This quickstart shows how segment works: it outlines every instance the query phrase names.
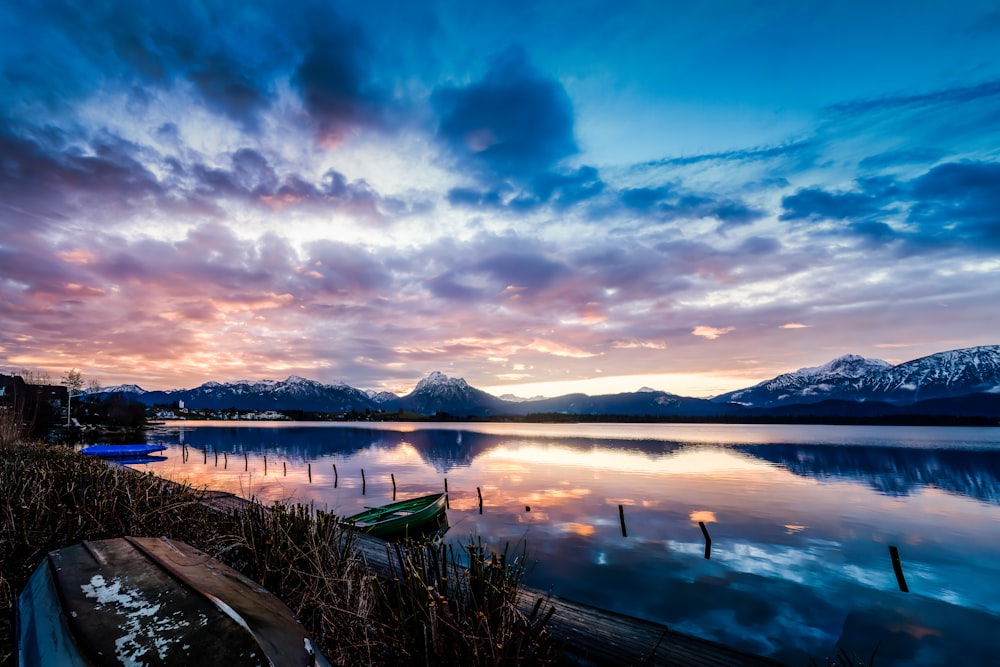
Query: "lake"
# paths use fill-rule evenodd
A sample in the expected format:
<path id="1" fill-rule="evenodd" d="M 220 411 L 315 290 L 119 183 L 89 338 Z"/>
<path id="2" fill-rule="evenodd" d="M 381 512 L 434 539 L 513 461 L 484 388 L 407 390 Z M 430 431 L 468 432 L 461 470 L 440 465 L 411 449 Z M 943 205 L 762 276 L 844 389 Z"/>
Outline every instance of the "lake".
<path id="1" fill-rule="evenodd" d="M 448 540 L 460 545 L 474 535 L 495 549 L 526 547 L 530 565 L 527 584 L 572 599 L 667 624 L 671 628 L 800 665 L 834 655 L 838 644 L 865 660 L 878 647 L 875 665 L 997 664 L 1000 645 L 1000 429 L 930 427 L 596 424 L 562 425 L 490 424 L 169 422 L 150 433 L 149 441 L 167 445 L 166 460 L 142 466 L 163 477 L 260 499 L 304 502 L 345 515 L 393 500 L 393 475 L 399 499 L 441 491 L 447 478 L 450 499 Z M 896 546 L 909 592 L 901 592 L 888 547 Z M 713 540 L 708 559 L 701 521 Z M 623 507 L 627 537 L 622 536 L 619 507 Z"/>

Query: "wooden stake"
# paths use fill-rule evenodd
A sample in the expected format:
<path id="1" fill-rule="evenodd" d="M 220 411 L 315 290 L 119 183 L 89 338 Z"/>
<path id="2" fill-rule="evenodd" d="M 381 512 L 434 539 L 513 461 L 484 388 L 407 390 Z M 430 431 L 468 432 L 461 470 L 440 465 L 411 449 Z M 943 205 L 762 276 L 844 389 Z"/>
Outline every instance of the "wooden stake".
<path id="1" fill-rule="evenodd" d="M 618 508 L 619 512 L 620 521 L 622 534 L 623 537 L 627 537 L 626 522 L 625 524 L 624 510 L 623 505 L 619 504 Z"/>
<path id="2" fill-rule="evenodd" d="M 361 469 L 362 483 L 363 481 L 362 488 L 362 495 L 365 495 L 366 491 L 366 485 L 365 474 L 363 469 Z"/>
<path id="3" fill-rule="evenodd" d="M 337 488 L 338 480 L 338 474 L 336 464 L 332 464 L 334 475 L 335 475 L 334 486 L 335 490 Z"/>
<path id="4" fill-rule="evenodd" d="M 267 473 L 267 458 L 265 454 L 263 458 L 264 462 L 264 474 L 266 477 Z"/>
<path id="5" fill-rule="evenodd" d="M 479 513 L 483 515 L 483 499 L 480 487 L 477 487 L 477 492 L 479 504 Z"/>
<path id="6" fill-rule="evenodd" d="M 207 449 L 205 450 L 203 450 L 203 464 L 207 465 Z"/>
<path id="7" fill-rule="evenodd" d="M 248 453 L 246 452 L 244 453 L 245 459 L 245 471 L 248 471 Z"/>
<path id="8" fill-rule="evenodd" d="M 396 498 L 396 495 L 397 491 L 396 482 L 394 476 L 395 475 L 391 473 L 390 475 L 392 483 L 393 489 L 393 499 L 395 502 Z"/>
<path id="9" fill-rule="evenodd" d="M 450 509 L 449 499 L 448 494 L 448 483 L 447 478 L 444 478 L 444 490 L 446 497 L 446 509 Z"/>
<path id="10" fill-rule="evenodd" d="M 888 546 L 893 568 L 895 573 L 898 585 L 901 592 L 909 592 L 909 590 L 903 573 L 897 547 L 895 546 Z"/>
<path id="11" fill-rule="evenodd" d="M 704 557 L 706 559 L 710 559 L 711 551 L 711 547 L 712 541 L 706 526 L 703 521 L 699 521 L 699 525 L 703 534 L 706 543 Z"/>
<path id="12" fill-rule="evenodd" d="M 283 476 L 287 476 L 287 463 L 283 461 Z"/>

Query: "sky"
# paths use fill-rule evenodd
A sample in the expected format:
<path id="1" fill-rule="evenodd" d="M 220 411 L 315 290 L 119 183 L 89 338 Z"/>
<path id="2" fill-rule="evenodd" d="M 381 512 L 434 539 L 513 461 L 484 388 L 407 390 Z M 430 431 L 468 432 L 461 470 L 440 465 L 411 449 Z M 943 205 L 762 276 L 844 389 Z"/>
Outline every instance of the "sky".
<path id="1" fill-rule="evenodd" d="M 544 395 L 630 391 L 646 386 L 688 396 L 711 396 L 850 353 L 897 363 L 948 349 L 1000 343 L 1000 8 L 997 2 L 649 1 L 505 2 L 244 2 L 31 0 L 0 5 L 0 370 L 32 369 L 58 377 L 73 367 L 100 384 L 136 383 L 149 390 L 194 387 L 205 382 L 297 376 L 401 393 L 435 369 L 497 394 Z"/>

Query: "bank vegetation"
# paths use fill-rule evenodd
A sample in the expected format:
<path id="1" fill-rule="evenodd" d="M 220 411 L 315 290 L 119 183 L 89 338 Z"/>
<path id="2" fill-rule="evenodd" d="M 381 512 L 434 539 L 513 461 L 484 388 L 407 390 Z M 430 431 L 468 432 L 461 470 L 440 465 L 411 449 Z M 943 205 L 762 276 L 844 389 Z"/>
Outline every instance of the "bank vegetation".
<path id="1" fill-rule="evenodd" d="M 331 515 L 318 514 L 304 505 L 245 503 L 224 512 L 208 506 L 206 492 L 78 454 L 64 446 L 6 439 L 0 442 L 0 667 L 16 664 L 15 612 L 18 594 L 46 553 L 78 542 L 126 536 L 164 536 L 187 543 L 215 557 L 262 584 L 291 608 L 334 665 L 510 665 L 554 663 L 559 655 L 540 618 L 529 618 L 517 610 L 524 559 L 487 553 L 473 544 L 459 554 L 438 542 L 410 543 L 390 549 L 394 559 L 393 577 L 376 577 L 354 547 L 352 534 Z"/>

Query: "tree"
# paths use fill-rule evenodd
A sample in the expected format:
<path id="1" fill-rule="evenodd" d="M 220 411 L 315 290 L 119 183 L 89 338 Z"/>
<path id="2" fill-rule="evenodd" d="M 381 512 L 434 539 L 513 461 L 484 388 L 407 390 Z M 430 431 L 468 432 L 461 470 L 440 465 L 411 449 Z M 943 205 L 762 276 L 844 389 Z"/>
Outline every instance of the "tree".
<path id="1" fill-rule="evenodd" d="M 86 397 L 86 402 L 89 407 L 87 413 L 88 417 L 91 413 L 101 401 L 103 396 L 102 391 L 102 387 L 99 381 L 95 379 L 91 379 L 87 384 Z M 78 407 L 78 415 L 79 413 L 79 405 Z"/>
<path id="2" fill-rule="evenodd" d="M 15 371 L 13 374 L 21 377 L 26 384 L 33 385 L 47 385 L 51 383 L 50 377 L 48 373 L 44 371 L 39 371 L 31 369 L 23 368 Z"/>
<path id="3" fill-rule="evenodd" d="M 62 378 L 62 384 L 66 386 L 68 391 L 67 410 L 67 427 L 70 427 L 71 413 L 71 404 L 74 393 L 78 393 L 84 387 L 84 383 L 81 372 L 75 368 L 68 371 Z"/>

